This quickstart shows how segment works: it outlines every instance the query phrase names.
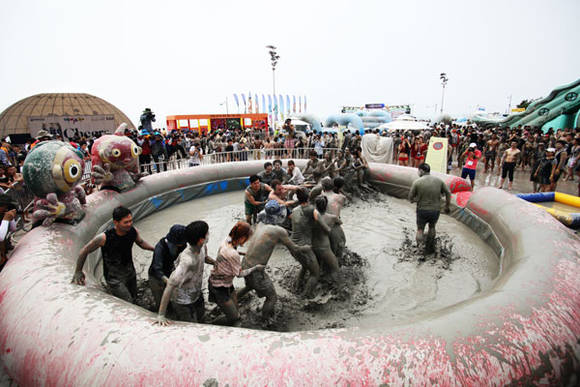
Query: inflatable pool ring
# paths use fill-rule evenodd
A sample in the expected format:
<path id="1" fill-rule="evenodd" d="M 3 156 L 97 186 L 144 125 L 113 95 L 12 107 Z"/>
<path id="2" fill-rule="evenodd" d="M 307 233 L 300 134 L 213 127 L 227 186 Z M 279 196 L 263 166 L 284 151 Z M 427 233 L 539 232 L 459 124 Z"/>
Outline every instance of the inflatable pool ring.
<path id="1" fill-rule="evenodd" d="M 580 305 L 580 248 L 577 236 L 545 212 L 501 190 L 484 187 L 470 194 L 464 206 L 457 206 L 454 194 L 452 215 L 474 230 L 502 257 L 502 272 L 491 289 L 453 306 L 394 325 L 282 333 L 176 322 L 169 327 L 152 326 L 154 314 L 103 292 L 99 282 L 99 267 L 94 256 L 88 258 L 87 287 L 70 285 L 76 259 L 81 247 L 110 222 L 112 210 L 121 204 L 131 207 L 136 218 L 141 218 L 174 204 L 210 194 L 245 188 L 248 176 L 262 170 L 262 162 L 240 162 L 199 167 L 148 176 L 129 192 L 100 191 L 88 197 L 87 216 L 77 227 L 60 224 L 32 230 L 21 241 L 0 277 L 0 358 L 10 375 L 21 385 L 287 385 L 367 385 L 390 384 L 489 385 L 549 383 L 573 384 L 579 371 Z M 402 197 L 417 176 L 415 169 L 388 165 L 370 164 L 370 178 L 381 190 Z"/>
<path id="2" fill-rule="evenodd" d="M 102 136 L 95 141 L 91 150 L 92 172 L 92 176 L 96 184 L 101 184 L 101 189 L 111 189 L 118 192 L 122 192 L 134 187 L 136 182 L 140 179 L 139 160 L 141 149 L 132 139 L 124 135 L 127 124 L 123 122 L 117 129 L 113 135 L 106 135 Z"/>
<path id="3" fill-rule="evenodd" d="M 522 194 L 518 194 L 517 197 L 532 203 L 548 212 L 566 226 L 572 228 L 580 228 L 580 197 L 558 192 L 538 192 L 540 193 Z M 545 207 L 536 203 L 549 203 L 551 202 L 560 203 L 568 208 L 565 209 L 572 209 L 569 211 L 564 211 L 554 208 Z"/>
<path id="4" fill-rule="evenodd" d="M 45 226 L 49 226 L 56 220 L 71 223 L 76 223 L 84 217 L 84 211 L 81 206 L 85 204 L 85 191 L 80 185 L 84 168 L 83 154 L 68 143 L 60 141 L 42 141 L 30 151 L 25 160 L 22 168 L 23 178 L 26 186 L 35 194 L 33 216 L 33 223 L 41 223 Z"/>

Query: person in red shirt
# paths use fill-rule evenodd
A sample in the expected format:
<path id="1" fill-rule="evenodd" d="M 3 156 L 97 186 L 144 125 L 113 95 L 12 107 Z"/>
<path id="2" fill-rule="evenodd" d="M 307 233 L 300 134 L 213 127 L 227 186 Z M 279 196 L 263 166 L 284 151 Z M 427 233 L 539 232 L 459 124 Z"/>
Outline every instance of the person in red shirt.
<path id="1" fill-rule="evenodd" d="M 471 143 L 468 148 L 465 152 L 462 157 L 466 160 L 462 170 L 461 178 L 465 178 L 469 176 L 471 183 L 472 189 L 474 188 L 476 171 L 477 163 L 482 155 L 481 151 L 477 149 L 477 143 Z"/>
<path id="2" fill-rule="evenodd" d="M 424 162 L 426 153 L 429 145 L 423 143 L 423 140 L 421 136 L 415 138 L 415 141 L 411 148 L 411 157 L 413 162 L 412 166 L 416 168 L 417 167 Z"/>

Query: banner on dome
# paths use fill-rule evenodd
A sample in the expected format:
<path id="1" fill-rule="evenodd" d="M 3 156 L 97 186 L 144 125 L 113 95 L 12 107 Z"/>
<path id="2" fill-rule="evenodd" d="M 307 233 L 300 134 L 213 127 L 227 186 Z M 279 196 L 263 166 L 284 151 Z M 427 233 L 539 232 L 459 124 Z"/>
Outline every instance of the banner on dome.
<path id="1" fill-rule="evenodd" d="M 83 137 L 81 136 L 89 137 L 98 136 L 106 134 L 112 134 L 116 130 L 115 121 L 115 116 L 111 114 L 109 115 L 77 115 L 55 116 L 30 116 L 28 119 L 28 126 L 31 136 L 36 138 L 40 130 L 45 130 L 55 137 L 62 136 L 64 140 L 70 141 L 76 136 Z"/>

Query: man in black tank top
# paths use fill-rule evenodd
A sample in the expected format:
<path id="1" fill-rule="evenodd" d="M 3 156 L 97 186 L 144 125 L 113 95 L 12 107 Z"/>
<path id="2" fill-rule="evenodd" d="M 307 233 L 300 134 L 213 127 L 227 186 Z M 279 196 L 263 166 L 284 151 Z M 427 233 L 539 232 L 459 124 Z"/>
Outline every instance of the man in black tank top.
<path id="1" fill-rule="evenodd" d="M 82 269 L 88 255 L 100 247 L 102 253 L 104 277 L 112 294 L 131 303 L 135 303 L 136 291 L 136 274 L 132 258 L 132 247 L 135 242 L 144 250 L 154 251 L 154 247 L 142 239 L 137 231 L 132 225 L 133 221 L 131 211 L 125 207 L 119 206 L 113 212 L 113 227 L 98 235 L 81 249 L 72 282 L 81 285 L 85 285 L 85 276 Z"/>

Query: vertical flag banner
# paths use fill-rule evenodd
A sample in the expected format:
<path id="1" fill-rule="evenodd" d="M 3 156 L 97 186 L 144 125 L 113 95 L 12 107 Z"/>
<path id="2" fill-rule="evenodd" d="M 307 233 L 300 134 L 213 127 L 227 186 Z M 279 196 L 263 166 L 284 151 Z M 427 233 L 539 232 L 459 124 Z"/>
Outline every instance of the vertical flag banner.
<path id="1" fill-rule="evenodd" d="M 238 109 L 238 114 L 239 112 L 239 101 L 238 96 L 235 92 L 233 95 Z"/>
<path id="2" fill-rule="evenodd" d="M 299 111 L 301 114 L 302 110 L 302 96 L 299 96 Z"/>
<path id="3" fill-rule="evenodd" d="M 287 114 L 290 114 L 291 110 L 290 98 L 289 95 L 286 95 L 286 102 Z"/>
<path id="4" fill-rule="evenodd" d="M 307 100 L 305 95 L 304 97 L 304 111 L 306 114 L 307 110 Z"/>
<path id="5" fill-rule="evenodd" d="M 282 121 L 284 118 L 284 111 L 285 113 L 284 104 L 284 100 L 282 95 L 280 95 L 278 96 L 279 100 L 279 109 Z"/>
<path id="6" fill-rule="evenodd" d="M 259 113 L 259 102 L 258 95 L 256 94 L 254 95 L 255 99 L 255 109 L 254 113 L 257 114 Z"/>
<path id="7" fill-rule="evenodd" d="M 251 114 L 253 109 L 252 102 L 252 96 L 250 92 L 248 94 L 248 113 L 250 113 Z"/>
<path id="8" fill-rule="evenodd" d="M 241 93 L 242 101 L 243 99 L 244 109 L 244 113 L 248 112 L 247 111 L 247 107 L 246 98 L 244 93 Z"/>
<path id="9" fill-rule="evenodd" d="M 268 95 L 268 112 L 271 113 L 272 111 L 272 102 L 271 95 Z"/>
<path id="10" fill-rule="evenodd" d="M 262 95 L 262 113 L 265 113 L 266 111 L 265 95 L 263 93 Z"/>
<path id="11" fill-rule="evenodd" d="M 293 113 L 296 113 L 296 98 L 294 94 L 293 99 Z"/>

